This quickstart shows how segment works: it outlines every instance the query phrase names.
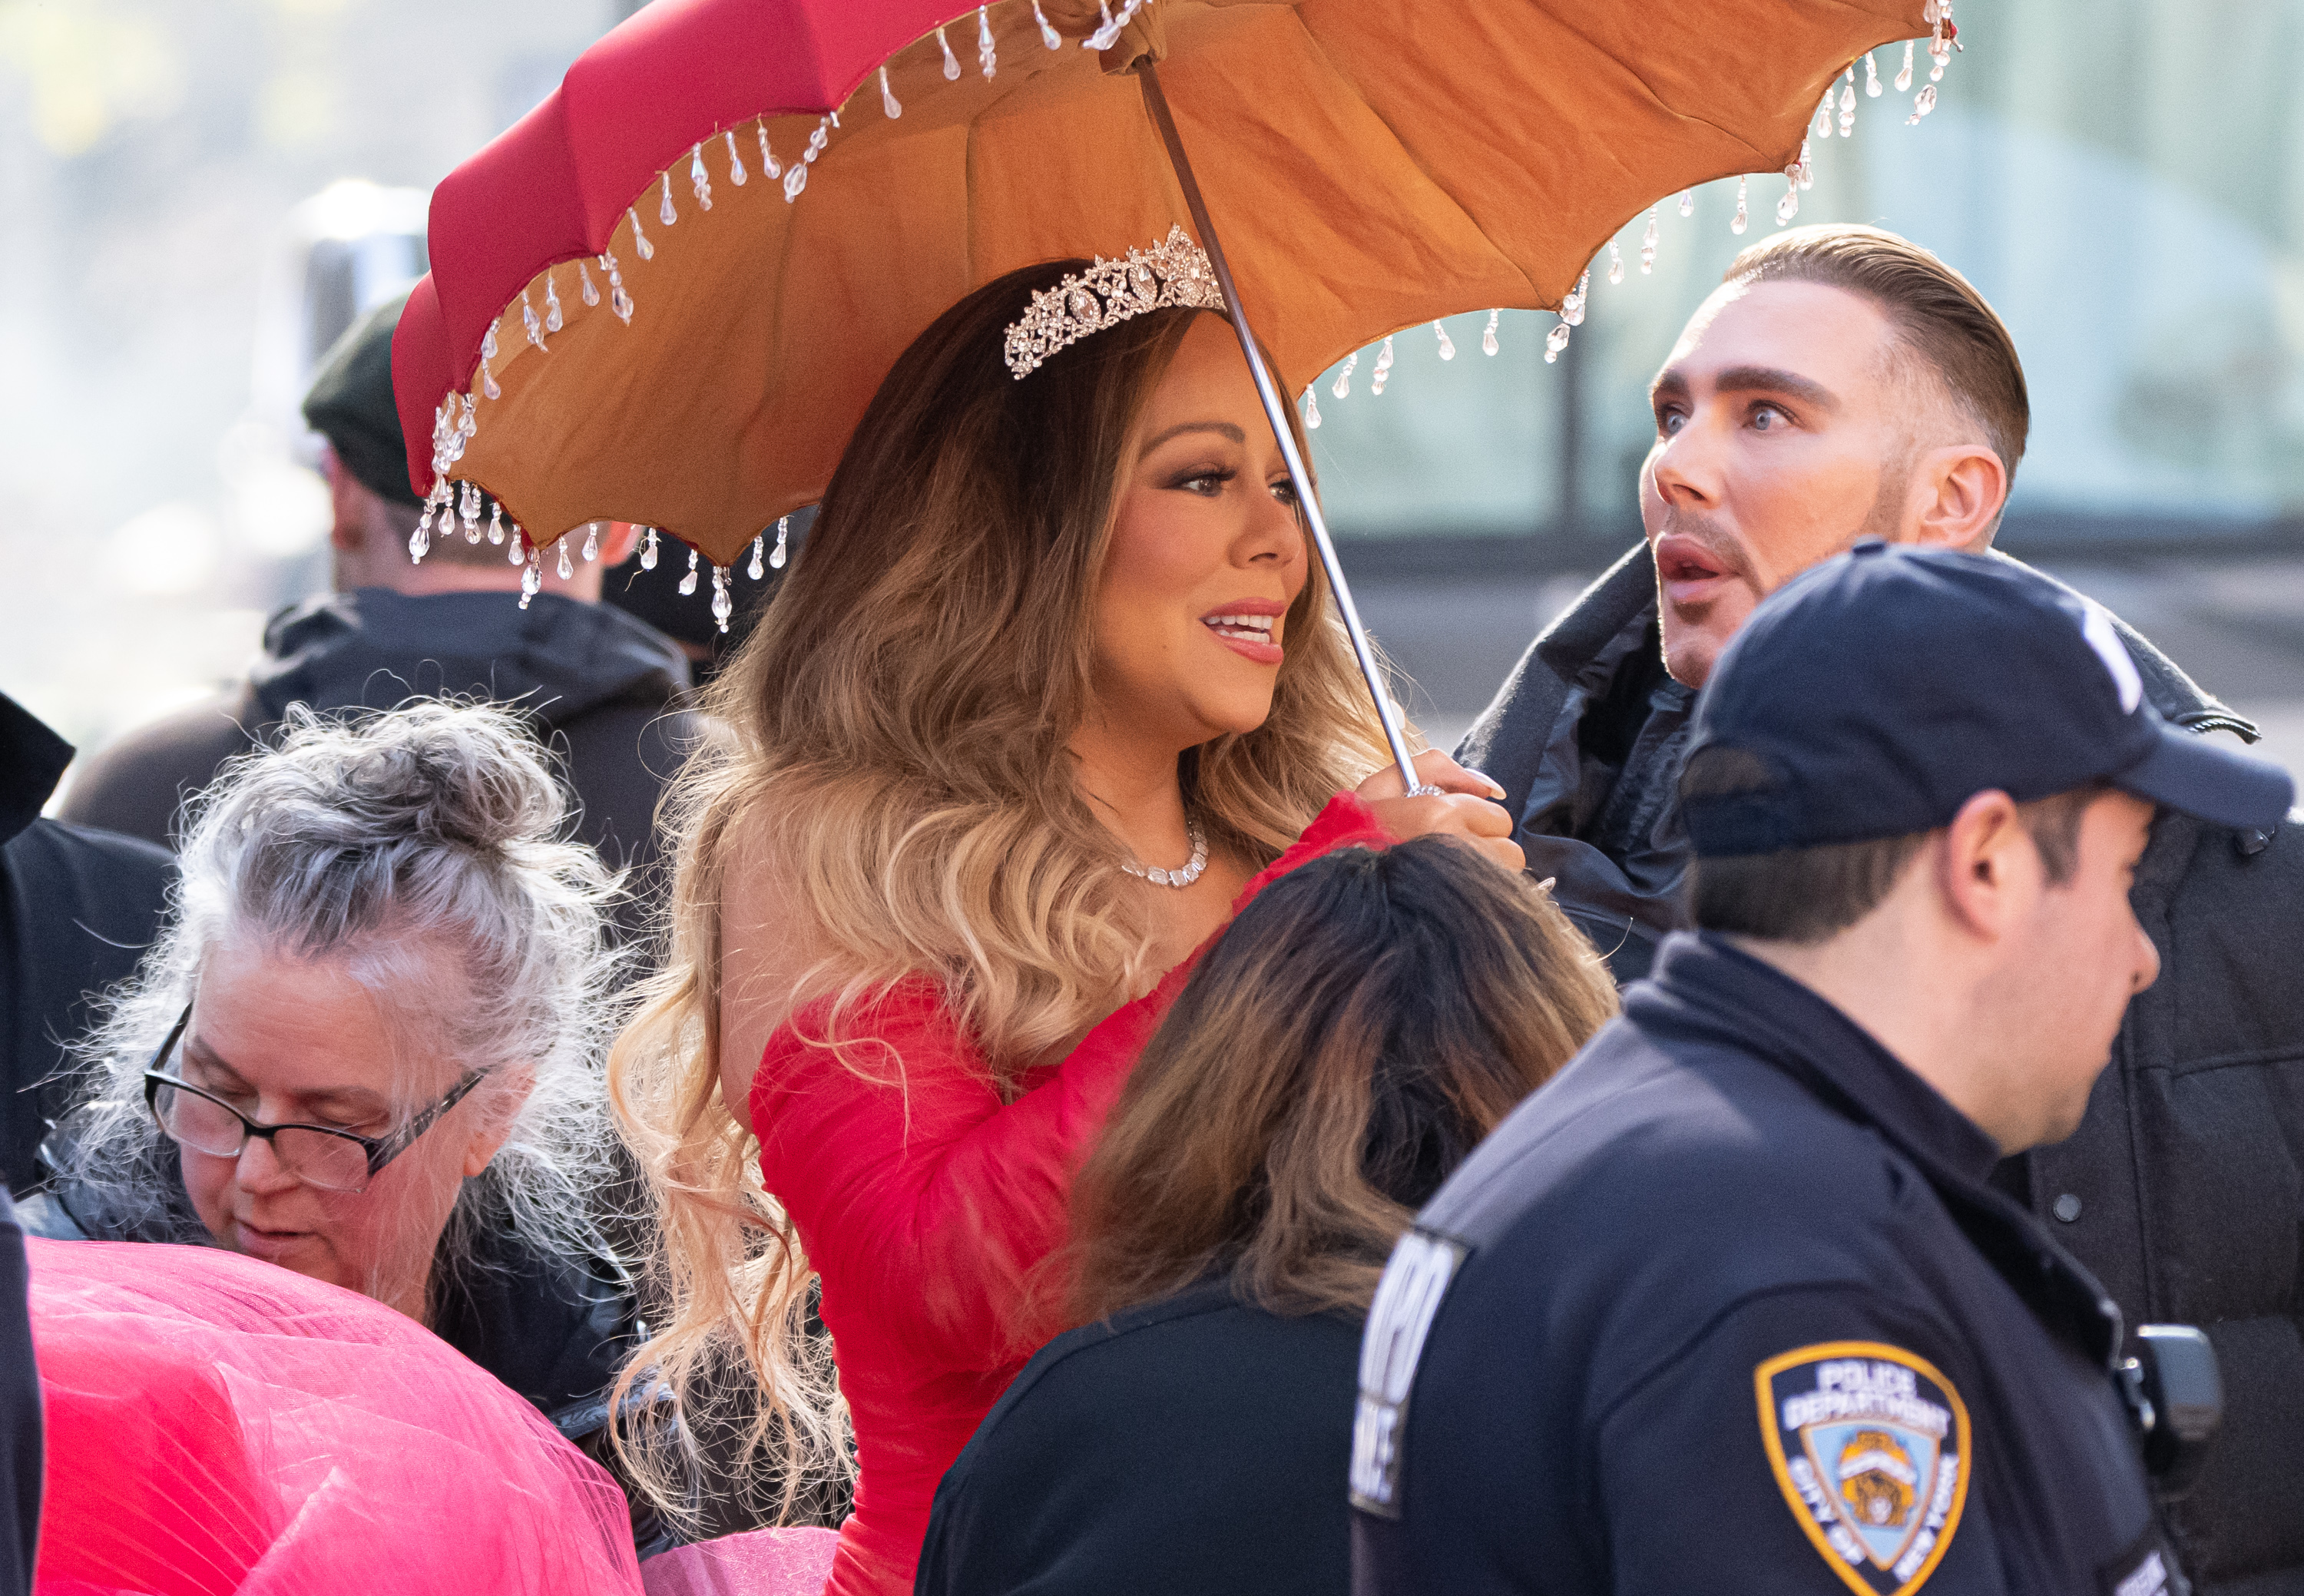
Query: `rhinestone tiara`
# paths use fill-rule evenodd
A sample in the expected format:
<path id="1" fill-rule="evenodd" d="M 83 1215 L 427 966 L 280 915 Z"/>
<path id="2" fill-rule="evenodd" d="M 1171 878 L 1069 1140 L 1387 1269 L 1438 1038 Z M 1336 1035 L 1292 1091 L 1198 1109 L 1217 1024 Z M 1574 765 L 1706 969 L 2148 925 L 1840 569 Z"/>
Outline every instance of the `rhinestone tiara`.
<path id="1" fill-rule="evenodd" d="M 1131 249 L 1123 259 L 1107 261 L 1099 256 L 1086 272 L 1066 275 L 1058 285 L 1035 293 L 1024 315 L 1006 329 L 1005 361 L 1020 381 L 1059 350 L 1117 323 L 1154 309 L 1181 307 L 1224 311 L 1226 308 L 1207 254 L 1176 225 L 1169 234 L 1148 249 Z"/>

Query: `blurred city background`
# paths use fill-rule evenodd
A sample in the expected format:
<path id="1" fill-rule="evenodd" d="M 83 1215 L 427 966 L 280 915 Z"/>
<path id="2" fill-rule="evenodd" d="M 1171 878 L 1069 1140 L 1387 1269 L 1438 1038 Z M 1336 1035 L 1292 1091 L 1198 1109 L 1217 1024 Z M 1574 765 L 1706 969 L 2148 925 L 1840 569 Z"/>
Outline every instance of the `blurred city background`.
<path id="1" fill-rule="evenodd" d="M 4 0 L 0 7 L 0 684 L 84 748 L 239 674 L 270 610 L 326 587 L 326 497 L 295 410 L 313 358 L 353 315 L 419 273 L 428 187 L 547 93 L 576 55 L 631 8 L 614 0 Z M 2105 600 L 2265 730 L 2274 756 L 2304 768 L 2304 120 L 2286 69 L 2304 60 L 2304 9 L 2260 0 L 1974 0 L 1936 114 L 1907 127 L 1910 96 L 1859 94 L 1854 136 L 1818 140 L 1798 219 L 1871 221 L 1914 236 L 1968 273 L 2012 324 L 2030 378 L 2035 423 L 2001 543 Z M 1417 685 L 1412 709 L 1444 744 L 1477 711 L 1537 628 L 1639 534 L 1634 473 L 1652 432 L 1644 388 L 1679 327 L 1739 247 L 1772 229 L 1783 178 L 1750 179 L 1750 232 L 1732 234 L 1734 180 L 1697 191 L 1690 217 L 1664 201 L 1654 272 L 1639 270 L 1640 216 L 1622 233 L 1622 282 L 1597 261 L 1588 317 L 1556 364 L 1542 359 L 1550 314 L 1505 312 L 1495 357 L 1481 352 L 1484 315 L 1452 319 L 1450 361 L 1429 327 L 1402 333 L 1381 398 L 1364 352 L 1342 400 L 1323 375 L 1315 454 L 1366 614 Z M 1877 55 L 1884 81 L 1902 64 L 1895 46 Z"/>

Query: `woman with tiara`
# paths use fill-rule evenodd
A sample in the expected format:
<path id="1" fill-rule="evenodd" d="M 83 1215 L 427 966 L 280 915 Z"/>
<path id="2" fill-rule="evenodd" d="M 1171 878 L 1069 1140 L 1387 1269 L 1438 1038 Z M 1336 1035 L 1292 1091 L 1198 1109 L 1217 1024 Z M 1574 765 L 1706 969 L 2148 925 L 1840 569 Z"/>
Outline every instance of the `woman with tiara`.
<path id="1" fill-rule="evenodd" d="M 660 1193 L 666 1305 L 625 1376 L 668 1384 L 693 1417 L 741 1371 L 761 1388 L 755 1438 L 781 1438 L 787 1492 L 855 1434 L 856 1509 L 841 1531 L 828 1589 L 841 1594 L 910 1592 L 936 1484 L 1022 1363 L 1060 1326 L 1063 1286 L 1044 1265 L 1063 1244 L 1071 1179 L 1196 953 L 1266 880 L 1328 849 L 1449 832 L 1518 869 L 1495 784 L 1427 751 L 1405 794 L 1305 538 L 1282 460 L 1200 251 L 1181 237 L 1106 267 L 1071 260 L 1008 274 L 961 300 L 900 357 L 855 431 L 784 589 L 706 705 L 717 731 L 677 784 L 679 843 L 669 963 L 610 1066 L 621 1111 Z M 677 1511 L 677 1434 L 636 1443 Z M 830 1335 L 838 1390 L 808 1321 L 813 1309 Z"/>

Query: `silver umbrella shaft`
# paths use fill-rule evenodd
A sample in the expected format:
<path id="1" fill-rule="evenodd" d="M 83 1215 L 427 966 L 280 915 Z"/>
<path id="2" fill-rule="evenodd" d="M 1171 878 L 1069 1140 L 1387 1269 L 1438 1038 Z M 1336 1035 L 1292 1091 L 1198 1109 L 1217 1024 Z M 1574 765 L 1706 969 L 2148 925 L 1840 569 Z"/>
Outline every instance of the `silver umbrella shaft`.
<path id="1" fill-rule="evenodd" d="M 1153 65 L 1148 59 L 1137 68 L 1148 109 L 1161 135 L 1190 212 L 1228 308 L 1232 325 L 1291 478 L 1303 520 L 1314 544 L 1373 700 L 1388 745 L 1408 792 L 1431 794 L 1441 790 L 1420 785 L 1382 673 L 1361 622 L 1290 421 L 1288 400 L 1279 391 L 1251 328 Z"/>

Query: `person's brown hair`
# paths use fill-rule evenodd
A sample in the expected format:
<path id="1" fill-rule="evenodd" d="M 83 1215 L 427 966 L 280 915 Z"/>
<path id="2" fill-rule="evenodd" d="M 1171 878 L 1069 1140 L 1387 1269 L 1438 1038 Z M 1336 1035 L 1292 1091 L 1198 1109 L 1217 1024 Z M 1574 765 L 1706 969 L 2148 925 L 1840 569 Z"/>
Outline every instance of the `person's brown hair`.
<path id="1" fill-rule="evenodd" d="M 1005 1093 L 1021 1069 L 1150 986 L 1149 931 L 1121 847 L 1080 798 L 1068 743 L 1089 708 L 1096 592 L 1145 409 L 1199 310 L 1148 310 L 1058 352 L 1021 382 L 1004 365 L 1004 333 L 1038 292 L 1089 264 L 1075 259 L 1014 271 L 967 295 L 903 352 L 866 411 L 777 597 L 702 703 L 714 736 L 682 769 L 666 802 L 675 852 L 667 960 L 609 1060 L 612 1100 L 657 1195 L 661 1305 L 618 1390 L 640 1377 L 699 1401 L 730 1375 L 765 1392 L 753 1437 L 785 1436 L 787 1483 L 805 1483 L 804 1453 L 837 1461 L 844 1422 L 820 1345 L 804 1335 L 811 1272 L 790 1219 L 760 1182 L 758 1145 L 723 1102 L 719 1073 L 723 875 L 733 868 L 766 872 L 809 955 L 761 973 L 769 998 L 791 1013 L 829 998 L 830 1014 L 809 1040 L 840 1048 L 849 1019 L 899 979 L 930 978 Z M 1260 865 L 1285 848 L 1337 791 L 1351 787 L 1385 758 L 1382 734 L 1317 564 L 1285 619 L 1289 644 L 1265 723 L 1183 755 L 1183 795 L 1215 846 Z M 675 1436 L 634 1463 L 663 1506 L 680 1513 Z M 854 1047 L 841 1054 L 859 1072 L 885 1075 L 884 1049 Z"/>
<path id="2" fill-rule="evenodd" d="M 1744 856 L 1695 860 L 1690 870 L 1687 888 L 1692 922 L 1702 930 L 1805 945 L 1817 944 L 1855 924 L 1882 902 L 1935 831 Z M 2101 783 L 2018 805 L 2018 814 L 2040 856 L 2045 878 L 2051 886 L 2065 885 L 2077 869 L 2080 830 L 2087 808 L 2109 789 Z"/>
<path id="3" fill-rule="evenodd" d="M 1895 233 L 1861 225 L 1828 225 L 1786 230 L 1743 250 L 1728 267 L 1724 282 L 1804 282 L 1835 287 L 1867 299 L 1888 317 L 1906 351 L 1936 377 L 1946 396 L 1969 412 L 2000 458 L 2012 484 L 2028 440 L 2029 414 L 2027 384 L 2012 336 L 1996 312 L 1965 276 L 1936 256 Z"/>
<path id="4" fill-rule="evenodd" d="M 1102 1138 L 1075 1182 L 1068 1320 L 1083 1323 L 1224 1272 L 1243 1298 L 1283 1313 L 1366 1310 L 1389 1252 L 1413 1214 L 1490 1129 L 1566 1062 L 1617 1009 L 1605 963 L 1543 890 L 1449 839 L 1429 836 L 1385 850 L 1346 849 L 1309 862 L 1265 887 L 1208 952 L 1134 1067 Z"/>

